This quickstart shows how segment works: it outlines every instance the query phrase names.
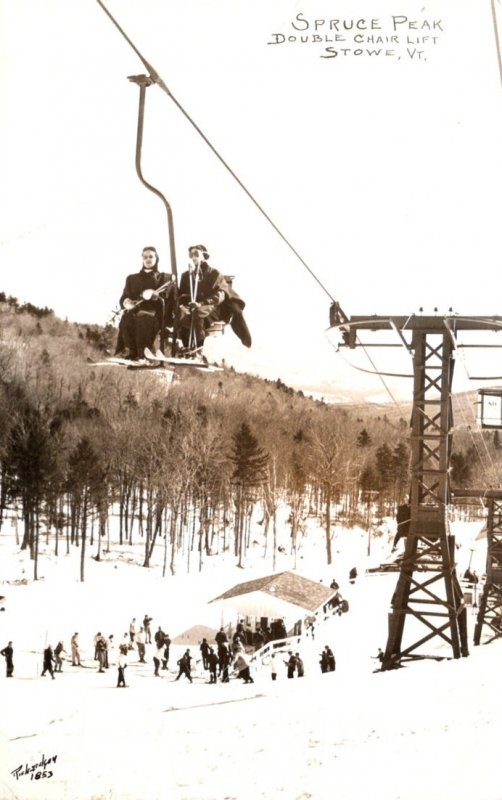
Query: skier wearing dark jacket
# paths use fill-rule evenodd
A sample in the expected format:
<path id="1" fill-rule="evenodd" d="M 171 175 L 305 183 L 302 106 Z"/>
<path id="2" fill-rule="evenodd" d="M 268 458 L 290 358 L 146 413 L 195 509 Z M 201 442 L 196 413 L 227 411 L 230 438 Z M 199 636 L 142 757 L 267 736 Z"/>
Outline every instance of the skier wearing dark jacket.
<path id="1" fill-rule="evenodd" d="M 48 670 L 53 680 L 55 679 L 54 673 L 53 664 L 55 660 L 52 648 L 49 644 L 48 647 L 44 650 L 43 661 L 43 665 L 42 676 L 44 676 Z"/>
<path id="2" fill-rule="evenodd" d="M 180 334 L 184 346 L 202 347 L 208 329 L 212 323 L 218 321 L 229 322 L 232 329 L 246 347 L 251 346 L 251 337 L 242 313 L 245 303 L 229 284 L 223 274 L 208 265 L 209 254 L 205 246 L 201 244 L 189 247 L 189 254 L 192 264 L 181 276 L 179 290 L 179 314 Z"/>
<path id="3" fill-rule="evenodd" d="M 189 649 L 187 649 L 179 661 L 178 660 L 179 671 L 178 675 L 175 680 L 177 680 L 182 676 L 180 675 L 185 675 L 189 680 L 192 684 L 191 669 L 191 660 L 192 660 Z"/>
<path id="4" fill-rule="evenodd" d="M 165 634 L 163 645 L 164 647 L 164 651 L 162 661 L 162 670 L 168 670 L 168 665 L 170 653 L 170 648 L 171 640 L 168 634 Z"/>
<path id="5" fill-rule="evenodd" d="M 147 246 L 142 250 L 143 267 L 139 272 L 127 276 L 124 289 L 120 299 L 120 307 L 125 310 L 120 320 L 116 354 L 126 350 L 129 359 L 143 359 L 145 348 L 153 349 L 155 338 L 162 325 L 172 324 L 176 292 L 176 285 L 170 274 L 158 271 L 158 254 L 154 247 Z M 160 297 L 165 300 L 164 313 Z"/>
<path id="6" fill-rule="evenodd" d="M 204 637 L 200 646 L 200 651 L 202 655 L 203 665 L 204 670 L 209 668 L 209 662 L 208 657 L 209 653 L 212 649 L 207 641 L 208 640 Z"/>
<path id="7" fill-rule="evenodd" d="M 228 638 L 223 628 L 220 628 L 220 629 L 216 635 L 215 639 L 216 643 L 220 646 L 224 644 L 228 643 Z"/>
<path id="8" fill-rule="evenodd" d="M 217 669 L 219 662 L 218 656 L 217 656 L 212 647 L 209 647 L 209 651 L 207 657 L 207 662 L 210 675 L 210 683 L 217 683 Z"/>
<path id="9" fill-rule="evenodd" d="M 14 668 L 13 661 L 13 648 L 12 643 L 13 642 L 9 641 L 7 646 L 0 651 L 0 655 L 4 656 L 6 660 L 6 677 L 13 677 L 13 672 Z"/>

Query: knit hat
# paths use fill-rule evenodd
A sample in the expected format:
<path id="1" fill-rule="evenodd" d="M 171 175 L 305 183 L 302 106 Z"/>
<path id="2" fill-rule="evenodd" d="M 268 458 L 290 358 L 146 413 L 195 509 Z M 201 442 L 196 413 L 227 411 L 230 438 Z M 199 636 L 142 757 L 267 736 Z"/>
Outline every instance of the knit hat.
<path id="1" fill-rule="evenodd" d="M 188 249 L 189 255 L 192 250 L 198 250 L 202 252 L 204 258 L 207 259 L 210 257 L 206 247 L 201 244 L 197 244 L 199 245 L 190 246 Z"/>

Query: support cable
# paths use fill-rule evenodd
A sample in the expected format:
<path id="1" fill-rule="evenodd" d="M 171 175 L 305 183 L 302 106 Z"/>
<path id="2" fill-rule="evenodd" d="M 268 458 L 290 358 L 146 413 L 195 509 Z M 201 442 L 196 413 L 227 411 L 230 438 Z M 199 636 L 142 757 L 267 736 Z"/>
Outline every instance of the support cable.
<path id="1" fill-rule="evenodd" d="M 495 43 L 498 63 L 500 80 L 502 85 L 502 55 L 500 43 L 500 38 L 498 29 L 497 16 L 495 5 L 495 0 L 491 0 L 491 8 L 493 25 L 495 37 Z M 499 6 L 500 4 L 500 0 L 498 0 Z"/>
<path id="2" fill-rule="evenodd" d="M 252 202 L 273 228 L 287 246 L 330 299 L 334 303 L 334 298 L 319 278 L 267 213 L 214 146 L 189 114 L 175 97 L 157 72 L 144 57 L 109 11 L 101 0 L 96 0 L 100 6 L 140 59 L 148 72 L 151 80 L 159 86 L 170 98 L 225 168 L 231 175 Z"/>

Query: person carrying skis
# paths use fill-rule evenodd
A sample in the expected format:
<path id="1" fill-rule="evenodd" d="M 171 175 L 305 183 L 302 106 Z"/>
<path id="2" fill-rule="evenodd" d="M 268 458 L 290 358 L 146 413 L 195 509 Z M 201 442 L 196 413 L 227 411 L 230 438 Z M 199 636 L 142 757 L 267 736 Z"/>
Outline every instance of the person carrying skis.
<path id="1" fill-rule="evenodd" d="M 152 246 L 145 246 L 142 252 L 143 267 L 139 272 L 127 276 L 124 288 L 119 303 L 124 312 L 121 317 L 115 354 L 126 356 L 132 360 L 143 360 L 145 348 L 154 349 L 155 339 L 162 326 L 172 325 L 176 294 L 176 285 L 171 274 L 158 271 L 159 258 L 156 248 Z"/>

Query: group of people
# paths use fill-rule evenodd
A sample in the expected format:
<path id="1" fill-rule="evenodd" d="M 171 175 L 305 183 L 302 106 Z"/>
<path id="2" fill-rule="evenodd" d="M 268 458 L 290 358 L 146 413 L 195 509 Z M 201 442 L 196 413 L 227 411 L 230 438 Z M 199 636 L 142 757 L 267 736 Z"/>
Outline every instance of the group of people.
<path id="1" fill-rule="evenodd" d="M 232 288 L 230 279 L 208 264 L 209 254 L 205 245 L 199 244 L 189 248 L 190 266 L 181 276 L 178 286 L 173 275 L 159 270 L 159 257 L 155 246 L 145 246 L 142 252 L 142 267 L 139 272 L 128 275 L 119 303 L 123 313 L 120 320 L 116 354 L 135 361 L 144 359 L 145 348 L 154 351 L 154 343 L 159 332 L 171 331 L 175 343 L 180 339 L 184 353 L 193 353 L 201 348 L 209 328 L 216 322 L 229 323 L 232 329 L 246 347 L 251 347 L 251 337 L 243 316 L 244 302 Z"/>
<path id="2" fill-rule="evenodd" d="M 208 672 L 209 684 L 228 683 L 232 673 L 247 683 L 255 683 L 251 673 L 251 658 L 249 651 L 255 651 L 265 643 L 275 638 L 268 626 L 263 624 L 251 635 L 241 619 L 230 641 L 225 629 L 221 626 L 212 644 L 204 637 L 199 647 L 203 669 Z M 133 650 L 137 649 L 139 663 L 146 663 L 146 644 L 154 646 L 153 658 L 154 676 L 160 676 L 160 670 L 168 670 L 171 642 L 169 635 L 159 626 L 152 639 L 151 617 L 145 613 L 142 625 L 138 626 L 134 617 L 117 647 L 116 660 L 118 671 L 117 688 L 126 687 L 125 676 L 128 658 Z M 48 643 L 43 652 L 42 676 L 48 674 L 55 680 L 55 673 L 63 672 L 63 659 L 67 654 L 62 640 L 54 648 Z M 98 672 L 104 673 L 110 666 L 110 654 L 115 648 L 114 635 L 104 636 L 99 630 L 94 637 L 94 660 L 98 662 Z M 288 678 L 303 677 L 305 673 L 303 660 L 298 652 L 289 651 L 285 662 Z M 176 682 L 183 676 L 193 684 L 192 671 L 193 657 L 188 647 L 177 662 L 178 672 Z M 326 672 L 335 670 L 335 659 L 331 648 L 326 645 L 321 656 L 321 671 Z M 75 632 L 71 638 L 71 666 L 82 666 L 80 654 L 79 633 Z M 12 677 L 14 672 L 13 644 L 10 640 L 0 653 L 6 660 L 7 677 Z M 269 660 L 272 680 L 277 680 L 277 653 L 272 653 Z"/>
<path id="3" fill-rule="evenodd" d="M 199 647 L 202 657 L 203 668 L 209 670 L 209 683 L 216 684 L 219 678 L 222 683 L 228 683 L 230 678 L 229 673 L 231 669 L 236 672 L 238 677 L 243 679 L 245 683 L 254 683 L 250 673 L 250 660 L 246 651 L 247 635 L 243 625 L 240 621 L 230 643 L 228 637 L 223 627 L 216 633 L 214 646 L 209 644 L 205 637 Z"/>
<path id="4" fill-rule="evenodd" d="M 290 679 L 294 678 L 295 676 L 302 677 L 304 676 L 304 665 L 303 661 L 298 652 L 296 654 L 289 650 L 288 655 L 289 656 L 288 660 L 284 662 L 287 668 L 287 678 Z M 275 681 L 275 679 L 272 673 L 272 677 Z"/>
<path id="5" fill-rule="evenodd" d="M 320 655 L 320 667 L 322 673 L 333 672 L 336 670 L 336 660 L 333 651 L 327 644 Z"/>

